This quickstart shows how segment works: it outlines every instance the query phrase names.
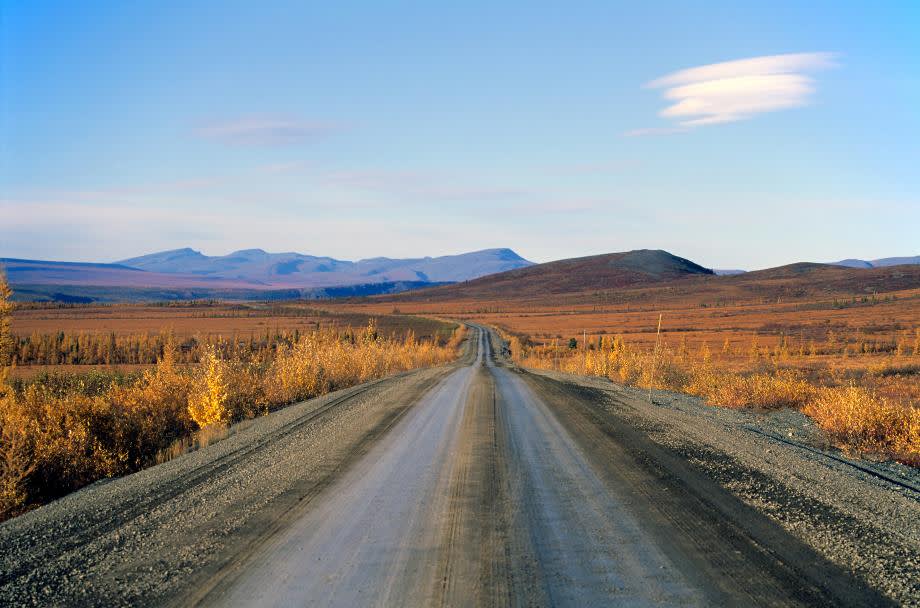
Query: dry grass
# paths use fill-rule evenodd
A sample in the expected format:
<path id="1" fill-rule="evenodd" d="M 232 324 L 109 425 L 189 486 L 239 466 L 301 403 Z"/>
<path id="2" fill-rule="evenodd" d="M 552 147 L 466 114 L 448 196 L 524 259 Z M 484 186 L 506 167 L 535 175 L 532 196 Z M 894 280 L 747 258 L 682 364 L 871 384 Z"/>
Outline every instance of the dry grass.
<path id="1" fill-rule="evenodd" d="M 179 438 L 166 448 L 159 450 L 156 455 L 155 460 L 155 464 L 161 464 L 174 459 L 182 455 L 218 442 L 230 436 L 231 432 L 231 428 L 227 425 L 210 425 L 188 435 Z"/>
<path id="2" fill-rule="evenodd" d="M 462 329 L 441 345 L 439 338 L 420 340 L 411 332 L 400 338 L 382 336 L 373 322 L 362 330 L 328 328 L 312 331 L 257 357 L 224 355 L 210 346 L 197 366 L 178 366 L 174 349 L 167 348 L 157 365 L 134 377 L 49 375 L 0 387 L 0 521 L 101 478 L 129 473 L 224 437 L 228 423 L 252 418 L 282 406 L 399 371 L 444 363 L 456 357 Z"/>
<path id="3" fill-rule="evenodd" d="M 709 349 L 704 347 L 694 352 L 682 346 L 675 351 L 666 346 L 657 353 L 645 346 L 628 343 L 621 338 L 601 338 L 584 348 L 569 348 L 554 341 L 547 345 L 527 345 L 517 335 L 508 337 L 513 359 L 521 365 L 585 375 L 602 376 L 627 385 L 685 392 L 703 397 L 709 404 L 724 407 L 770 409 L 789 407 L 798 409 L 811 416 L 842 448 L 889 457 L 915 466 L 920 465 L 920 410 L 910 388 L 900 392 L 908 397 L 888 397 L 871 387 L 875 379 L 883 378 L 891 394 L 893 386 L 916 387 L 916 375 L 901 376 L 900 373 L 915 374 L 916 365 L 906 363 L 877 368 L 874 375 L 863 377 L 864 386 L 856 386 L 851 380 L 841 385 L 833 374 L 822 378 L 824 385 L 811 379 L 801 370 L 780 366 L 780 360 L 757 361 L 755 371 L 740 372 L 727 370 L 719 366 Z M 920 352 L 914 360 L 920 361 Z"/>

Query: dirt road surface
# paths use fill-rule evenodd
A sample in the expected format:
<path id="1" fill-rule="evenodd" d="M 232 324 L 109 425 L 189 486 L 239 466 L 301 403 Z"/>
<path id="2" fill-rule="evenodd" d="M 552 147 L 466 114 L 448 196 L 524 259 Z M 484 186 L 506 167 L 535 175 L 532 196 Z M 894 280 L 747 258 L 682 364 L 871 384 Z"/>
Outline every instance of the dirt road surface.
<path id="1" fill-rule="evenodd" d="M 403 374 L 306 402 L 240 427 L 225 441 L 138 474 L 93 486 L 0 526 L 0 603 L 50 605 L 352 606 L 681 606 L 912 605 L 920 595 L 920 497 L 912 471 L 864 466 L 779 433 L 802 420 L 717 410 L 676 395 L 658 395 L 651 405 L 638 393 L 599 380 L 524 371 L 507 364 L 497 335 L 474 326 L 465 357 L 455 365 Z"/>

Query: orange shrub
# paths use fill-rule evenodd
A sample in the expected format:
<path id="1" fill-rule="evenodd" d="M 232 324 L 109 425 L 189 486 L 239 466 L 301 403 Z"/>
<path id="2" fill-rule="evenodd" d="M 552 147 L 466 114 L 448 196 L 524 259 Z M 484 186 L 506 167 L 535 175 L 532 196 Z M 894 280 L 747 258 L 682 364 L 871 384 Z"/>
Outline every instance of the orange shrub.
<path id="1" fill-rule="evenodd" d="M 780 370 L 773 374 L 757 374 L 745 375 L 734 373 L 720 373 L 705 368 L 692 374 L 693 379 L 687 387 L 687 392 L 704 397 L 709 404 L 727 407 L 741 407 L 774 408 L 789 407 L 800 408 L 806 404 L 814 392 L 814 387 L 797 373 L 790 370 Z"/>
<path id="2" fill-rule="evenodd" d="M 920 408 L 898 404 L 871 391 L 851 384 L 845 387 L 823 388 L 818 389 L 814 398 L 802 410 L 815 420 L 822 429 L 843 445 L 865 452 L 874 452 L 890 456 L 915 466 L 920 466 Z"/>
<path id="3" fill-rule="evenodd" d="M 100 396 L 75 393 L 61 395 L 38 384 L 29 385 L 19 396 L 5 388 L 0 413 L 0 434 L 4 438 L 0 449 L 0 518 L 15 514 L 28 505 L 47 501 L 103 477 L 125 474 L 150 464 L 157 452 L 193 428 L 185 412 L 188 378 L 173 371 L 167 361 L 128 387 L 114 385 Z"/>
<path id="4" fill-rule="evenodd" d="M 280 344 L 269 360 L 245 356 L 223 357 L 214 345 L 209 346 L 197 367 L 179 368 L 174 348 L 169 345 L 155 367 L 125 385 L 112 379 L 109 384 L 74 382 L 28 382 L 15 391 L 0 378 L 0 521 L 101 478 L 130 473 L 226 435 L 221 430 L 229 422 L 253 417 L 273 408 L 403 370 L 445 363 L 455 358 L 461 337 L 453 336 L 446 347 L 419 340 L 411 333 L 403 339 L 380 337 L 373 322 L 361 333 L 326 328 L 299 337 L 288 344 Z"/>
<path id="5" fill-rule="evenodd" d="M 193 390 L 189 396 L 188 403 L 188 412 L 194 422 L 201 428 L 213 425 L 219 425 L 229 422 L 232 413 L 226 404 L 229 398 L 228 376 L 229 366 L 227 362 L 219 358 L 215 350 L 210 346 L 203 357 Z"/>
<path id="6" fill-rule="evenodd" d="M 910 402 L 914 393 L 910 389 L 917 370 L 913 364 L 895 364 L 889 361 L 866 369 L 865 382 L 878 384 L 881 380 L 889 394 L 895 392 L 889 384 L 894 382 L 903 392 L 896 400 L 871 389 L 852 385 L 844 387 L 819 387 L 808 380 L 801 371 L 786 369 L 741 373 L 717 369 L 707 348 L 702 348 L 694 359 L 683 346 L 675 353 L 664 347 L 657 354 L 626 343 L 619 337 L 609 340 L 600 339 L 593 349 L 571 350 L 550 346 L 524 347 L 520 338 L 512 337 L 512 357 L 520 365 L 540 369 L 553 369 L 570 373 L 607 377 L 616 382 L 637 387 L 682 391 L 702 397 L 711 405 L 736 408 L 750 407 L 767 409 L 789 407 L 798 409 L 814 419 L 828 434 L 842 445 L 859 451 L 879 453 L 920 467 L 920 408 Z M 831 373 L 827 380 L 834 383 L 842 381 L 836 373 Z"/>

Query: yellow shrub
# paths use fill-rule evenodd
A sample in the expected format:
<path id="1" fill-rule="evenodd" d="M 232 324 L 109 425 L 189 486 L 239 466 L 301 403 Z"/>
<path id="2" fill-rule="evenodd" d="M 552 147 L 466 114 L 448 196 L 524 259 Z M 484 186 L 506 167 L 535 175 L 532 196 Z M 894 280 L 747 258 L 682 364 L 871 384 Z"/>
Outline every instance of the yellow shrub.
<path id="1" fill-rule="evenodd" d="M 915 466 L 920 465 L 920 408 L 894 403 L 865 388 L 850 385 L 844 387 L 824 388 L 818 389 L 814 399 L 807 404 L 803 411 L 815 420 L 822 429 L 842 444 L 862 451 L 886 454 Z"/>
<path id="2" fill-rule="evenodd" d="M 193 421 L 201 428 L 216 424 L 222 424 L 229 421 L 231 412 L 227 407 L 227 403 L 229 396 L 226 382 L 227 364 L 220 359 L 213 347 L 209 347 L 206 351 L 201 364 L 201 370 L 195 387 L 189 396 L 188 411 Z"/>
<path id="3" fill-rule="evenodd" d="M 641 366 L 641 375 L 636 383 L 643 388 L 651 388 L 678 391 L 683 391 L 693 375 L 682 365 L 666 352 L 657 356 L 647 355 L 638 359 L 636 365 Z"/>
<path id="4" fill-rule="evenodd" d="M 13 398 L 4 385 L 0 385 L 0 520 L 10 514 L 18 513 L 29 498 L 25 482 L 36 466 L 33 456 L 32 437 L 37 430 L 35 423 L 22 415 Z"/>
<path id="5" fill-rule="evenodd" d="M 705 368 L 693 374 L 693 378 L 687 388 L 687 392 L 704 397 L 710 404 L 728 407 L 752 407 L 761 408 L 802 407 L 813 394 L 814 388 L 797 373 L 787 370 L 781 370 L 774 374 L 760 374 L 744 375 L 733 373 L 720 373 Z"/>

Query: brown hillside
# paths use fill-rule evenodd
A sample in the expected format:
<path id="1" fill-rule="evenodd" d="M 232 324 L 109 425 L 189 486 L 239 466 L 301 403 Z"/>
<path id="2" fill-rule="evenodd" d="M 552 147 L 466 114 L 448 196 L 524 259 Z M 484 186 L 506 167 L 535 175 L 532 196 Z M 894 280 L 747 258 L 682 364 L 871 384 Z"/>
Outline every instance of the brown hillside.
<path id="1" fill-rule="evenodd" d="M 717 283 L 730 290 L 735 289 L 754 295 L 762 295 L 768 297 L 867 295 L 920 288 L 920 265 L 904 265 L 864 269 L 822 264 L 798 263 L 739 275 L 719 277 Z"/>
<path id="2" fill-rule="evenodd" d="M 690 261 L 661 250 L 637 250 L 628 252 L 614 253 L 556 261 L 508 271 L 453 285 L 405 294 L 395 299 L 404 300 L 430 300 L 517 298 L 582 292 L 589 290 L 604 290 L 646 285 L 698 276 L 714 276 L 712 271 Z"/>
<path id="3" fill-rule="evenodd" d="M 822 264 L 799 263 L 737 275 L 718 276 L 693 263 L 665 252 L 641 251 L 558 261 L 485 277 L 464 283 L 365 300 L 364 304 L 390 309 L 395 302 L 403 312 L 418 311 L 446 313 L 457 308 L 452 303 L 480 304 L 492 307 L 506 305 L 525 305 L 529 307 L 588 307 L 595 309 L 624 304 L 643 307 L 678 306 L 705 306 L 747 303 L 825 301 L 861 299 L 872 295 L 897 293 L 913 298 L 920 292 L 920 265 L 905 265 L 865 269 Z"/>

